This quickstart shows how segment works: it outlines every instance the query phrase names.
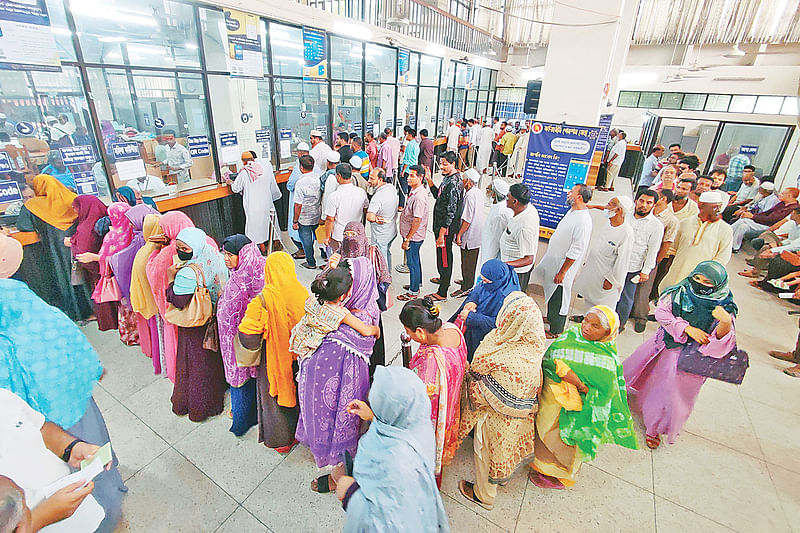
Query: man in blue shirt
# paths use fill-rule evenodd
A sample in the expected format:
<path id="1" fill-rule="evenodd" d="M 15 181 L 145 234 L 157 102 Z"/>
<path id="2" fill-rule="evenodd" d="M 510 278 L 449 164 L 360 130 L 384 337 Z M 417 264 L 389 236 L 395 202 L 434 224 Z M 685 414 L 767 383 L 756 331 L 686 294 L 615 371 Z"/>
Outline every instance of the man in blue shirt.
<path id="1" fill-rule="evenodd" d="M 638 197 L 641 191 L 650 188 L 653 184 L 658 172 L 659 159 L 663 156 L 665 150 L 663 146 L 658 144 L 652 147 L 650 154 L 644 162 L 635 197 Z"/>
<path id="2" fill-rule="evenodd" d="M 406 132 L 406 139 L 407 143 L 404 149 L 399 182 L 400 189 L 399 200 L 399 204 L 402 208 L 405 204 L 405 200 L 408 194 L 409 190 L 407 178 L 410 167 L 418 164 L 418 160 L 420 149 L 416 137 L 417 133 L 415 129 L 409 128 Z"/>

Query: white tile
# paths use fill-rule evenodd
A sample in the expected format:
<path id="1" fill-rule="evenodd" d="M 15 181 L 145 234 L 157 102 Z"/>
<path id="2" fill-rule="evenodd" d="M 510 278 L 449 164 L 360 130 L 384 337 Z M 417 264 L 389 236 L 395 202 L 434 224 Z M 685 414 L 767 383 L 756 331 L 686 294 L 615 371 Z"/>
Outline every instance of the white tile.
<path id="1" fill-rule="evenodd" d="M 760 403 L 745 399 L 745 405 L 750 416 L 766 460 L 771 463 L 781 466 L 796 473 L 800 474 L 800 415 L 777 409 Z"/>
<path id="2" fill-rule="evenodd" d="M 784 515 L 795 532 L 800 532 L 800 523 L 798 523 L 797 518 L 800 514 L 800 474 L 785 469 L 777 465 L 767 464 L 767 466 L 778 494 Z"/>
<path id="3" fill-rule="evenodd" d="M 800 390 L 800 379 L 783 374 L 782 370 L 790 366 L 790 364 L 770 358 L 770 362 L 766 364 L 752 364 L 748 369 L 744 380 L 740 387 L 741 395 L 746 399 L 756 401 L 787 412 L 795 412 L 796 404 L 789 399 L 796 399 Z"/>
<path id="4" fill-rule="evenodd" d="M 119 469 L 123 479 L 127 479 L 168 449 L 169 445 L 135 416 L 121 403 L 104 413 L 104 417 L 110 434 L 112 445 L 120 461 Z"/>
<path id="5" fill-rule="evenodd" d="M 455 532 L 492 533 L 499 531 L 512 531 L 492 522 L 473 511 L 473 507 L 466 507 L 456 500 L 446 495 L 442 495 L 443 504 L 447 514 L 449 523 L 450 531 Z M 516 514 L 511 519 L 514 524 L 516 521 Z"/>
<path id="6" fill-rule="evenodd" d="M 213 531 L 227 519 L 237 506 L 236 502 L 186 459 L 174 450 L 169 449 L 128 481 L 129 492 L 124 502 L 123 510 L 131 531 L 154 531 L 187 532 Z"/>
<path id="7" fill-rule="evenodd" d="M 240 506 L 239 506 L 227 520 L 217 529 L 215 533 L 268 533 L 271 531 L 248 512 Z"/>
<path id="8" fill-rule="evenodd" d="M 123 401 L 143 388 L 160 378 L 153 374 L 152 361 L 142 354 L 138 346 L 129 347 L 122 344 L 117 336 L 116 340 L 111 340 L 109 345 L 99 350 L 98 354 L 106 372 L 100 383 L 106 391 L 119 401 Z"/>
<path id="9" fill-rule="evenodd" d="M 101 412 L 105 412 L 119 404 L 119 402 L 98 383 L 95 387 L 93 393 L 93 397 Z"/>
<path id="10" fill-rule="evenodd" d="M 734 531 L 733 529 L 713 521 L 681 506 L 657 496 L 656 499 L 656 522 L 658 533 L 683 533 L 696 531 L 706 533 L 724 533 Z"/>
<path id="11" fill-rule="evenodd" d="M 134 394 L 125 401 L 125 405 L 144 422 L 165 440 L 171 444 L 173 444 L 191 432 L 198 428 L 200 424 L 190 421 L 188 416 L 179 416 L 173 413 L 171 400 L 173 385 L 167 378 L 158 378 L 158 379 Z"/>

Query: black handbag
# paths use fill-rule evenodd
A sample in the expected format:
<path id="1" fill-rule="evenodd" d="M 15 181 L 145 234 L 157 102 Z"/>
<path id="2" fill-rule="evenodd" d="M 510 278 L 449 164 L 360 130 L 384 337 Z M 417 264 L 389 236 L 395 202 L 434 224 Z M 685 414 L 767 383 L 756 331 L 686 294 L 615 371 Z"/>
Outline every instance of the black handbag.
<path id="1" fill-rule="evenodd" d="M 736 346 L 724 357 L 718 358 L 701 354 L 699 350 L 699 345 L 694 341 L 682 348 L 678 361 L 677 367 L 680 371 L 734 384 L 742 384 L 746 371 L 749 366 L 749 358 L 747 353 Z"/>

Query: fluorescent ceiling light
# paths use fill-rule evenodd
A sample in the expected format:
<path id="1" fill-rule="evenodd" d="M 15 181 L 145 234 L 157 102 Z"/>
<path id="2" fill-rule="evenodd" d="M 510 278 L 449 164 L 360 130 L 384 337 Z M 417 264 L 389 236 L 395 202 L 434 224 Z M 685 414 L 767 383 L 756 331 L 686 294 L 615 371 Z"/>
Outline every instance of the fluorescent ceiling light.
<path id="1" fill-rule="evenodd" d="M 536 80 L 542 80 L 545 74 L 544 67 L 535 67 L 528 69 L 523 69 L 520 76 L 523 80 L 527 81 Z"/>
<path id="2" fill-rule="evenodd" d="M 114 43 L 123 42 L 127 40 L 126 37 L 122 36 L 105 36 L 101 37 L 97 37 L 99 42 L 108 43 Z"/>
<path id="3" fill-rule="evenodd" d="M 426 53 L 436 56 L 443 57 L 446 55 L 447 51 L 443 46 L 435 44 L 429 44 L 426 50 Z"/>
<path id="4" fill-rule="evenodd" d="M 336 21 L 333 27 L 333 31 L 337 33 L 346 35 L 349 37 L 361 40 L 372 40 L 372 32 L 366 25 L 342 21 Z"/>
<path id="5" fill-rule="evenodd" d="M 623 72 L 619 78 L 619 87 L 622 89 L 637 88 L 644 84 L 650 84 L 656 82 L 658 79 L 658 73 L 646 71 L 644 72 Z"/>
<path id="6" fill-rule="evenodd" d="M 113 20 L 118 22 L 122 20 L 127 24 L 154 27 L 158 26 L 158 22 L 153 17 L 141 15 L 137 15 L 127 12 L 110 9 L 98 4 L 80 3 L 76 5 L 74 3 L 71 8 L 73 13 L 89 17 Z"/>
<path id="7" fill-rule="evenodd" d="M 280 47 L 287 48 L 302 50 L 304 49 L 303 44 L 291 41 L 277 40 L 273 38 L 272 43 L 274 45 L 279 45 Z"/>
<path id="8" fill-rule="evenodd" d="M 168 52 L 164 47 L 160 46 L 156 46 L 137 44 L 130 44 L 126 46 L 129 52 L 146 54 L 153 55 L 167 54 Z"/>
<path id="9" fill-rule="evenodd" d="M 186 49 L 195 50 L 199 47 L 198 46 L 192 43 L 186 42 L 188 43 L 184 43 L 184 46 Z"/>

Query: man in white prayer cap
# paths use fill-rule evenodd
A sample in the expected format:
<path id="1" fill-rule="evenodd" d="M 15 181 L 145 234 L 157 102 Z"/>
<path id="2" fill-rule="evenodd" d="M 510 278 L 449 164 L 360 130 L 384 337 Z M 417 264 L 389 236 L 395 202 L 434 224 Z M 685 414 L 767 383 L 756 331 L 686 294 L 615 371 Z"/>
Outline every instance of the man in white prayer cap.
<path id="1" fill-rule="evenodd" d="M 731 256 L 732 231 L 731 227 L 723 221 L 721 213 L 727 201 L 728 194 L 718 191 L 708 191 L 701 194 L 698 201 L 699 211 L 698 216 L 685 219 L 680 224 L 674 246 L 675 250 L 675 256 L 669 271 L 659 286 L 660 292 L 686 278 L 701 261 L 714 260 L 726 266 L 730 260 Z"/>
<path id="2" fill-rule="evenodd" d="M 613 198 L 605 205 L 592 205 L 591 208 L 604 210 L 607 220 L 594 228 L 589 250 L 585 257 L 582 268 L 575 281 L 574 291 L 582 296 L 587 309 L 597 305 L 605 305 L 613 309 L 616 305 L 625 282 L 634 240 L 633 229 L 627 219 L 634 207 L 633 201 L 627 196 L 618 196 Z M 570 319 L 579 322 L 583 320 L 583 315 L 576 315 Z"/>
<path id="3" fill-rule="evenodd" d="M 462 182 L 465 190 L 461 220 L 461 224 L 454 241 L 461 249 L 461 259 L 462 279 L 461 288 L 452 293 L 451 297 L 462 297 L 467 296 L 473 287 L 476 269 L 481 245 L 484 216 L 483 196 L 479 187 L 480 175 L 473 167 L 462 174 Z"/>
<path id="4" fill-rule="evenodd" d="M 293 229 L 292 219 L 293 213 L 295 185 L 303 175 L 300 168 L 299 159 L 300 156 L 309 154 L 310 147 L 306 142 L 302 141 L 295 148 L 297 158 L 298 158 L 287 181 L 286 186 L 289 193 L 289 199 L 288 203 L 289 207 L 288 214 L 288 233 L 290 238 L 298 249 L 293 256 L 296 259 L 304 259 L 305 255 L 298 230 Z"/>
<path id="5" fill-rule="evenodd" d="M 326 155 L 332 150 L 331 147 L 324 142 L 322 132 L 315 129 L 310 132 L 311 149 L 309 153 L 314 159 L 316 167 L 321 174 L 326 171 Z"/>
<path id="6" fill-rule="evenodd" d="M 506 205 L 506 200 L 510 187 L 509 183 L 502 179 L 498 178 L 493 180 L 487 190 L 487 195 L 492 199 L 493 203 L 486 217 L 481 236 L 481 242 L 477 270 L 481 268 L 486 261 L 500 257 L 500 240 L 514 214 L 512 210 Z"/>

